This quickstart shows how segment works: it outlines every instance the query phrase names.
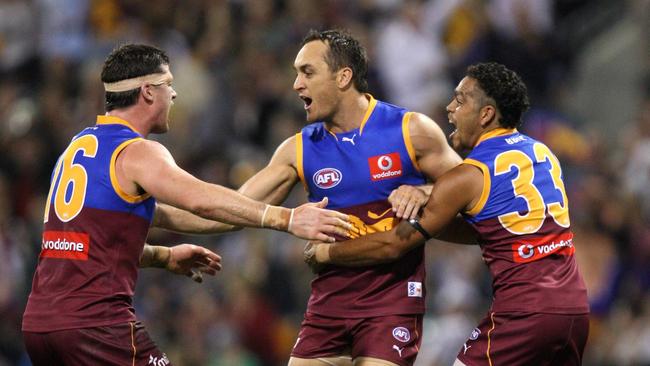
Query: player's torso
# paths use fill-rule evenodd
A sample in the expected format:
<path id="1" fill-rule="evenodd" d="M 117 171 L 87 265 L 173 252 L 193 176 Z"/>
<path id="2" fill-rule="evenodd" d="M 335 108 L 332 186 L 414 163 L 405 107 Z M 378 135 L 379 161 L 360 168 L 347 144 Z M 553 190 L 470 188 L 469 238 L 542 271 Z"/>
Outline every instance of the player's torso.
<path id="1" fill-rule="evenodd" d="M 397 223 L 387 199 L 391 192 L 402 184 L 417 185 L 425 184 L 425 180 L 416 166 L 414 153 L 408 136 L 408 119 L 410 115 L 404 110 L 372 99 L 369 113 L 360 128 L 344 133 L 334 134 L 326 130 L 321 122 L 306 127 L 297 136 L 299 172 L 309 192 L 309 200 L 313 202 L 328 196 L 329 208 L 349 214 L 353 223 L 360 229 L 361 235 L 389 230 Z M 420 247 L 393 264 L 359 268 L 327 267 L 312 283 L 312 291 L 308 311 L 334 316 L 362 317 L 371 314 L 417 313 L 423 311 L 424 283 L 424 271 L 422 251 Z"/>
<path id="2" fill-rule="evenodd" d="M 488 176 L 480 202 L 464 216 L 476 228 L 480 236 L 483 256 L 492 273 L 495 296 L 493 307 L 494 311 L 534 311 L 560 313 L 582 313 L 588 311 L 585 286 L 579 273 L 574 257 L 573 235 L 570 229 L 568 203 L 559 162 L 547 146 L 515 131 L 500 129 L 483 138 L 464 162 L 482 168 L 484 176 Z"/>
<path id="3" fill-rule="evenodd" d="M 153 214 L 155 201 L 147 195 L 132 196 L 123 192 L 118 183 L 114 167 L 118 153 L 129 144 L 141 138 L 126 122 L 113 117 L 99 116 L 97 125 L 87 128 L 75 137 L 57 162 L 53 173 L 44 216 L 44 228 L 38 265 L 24 318 L 23 328 L 32 331 L 61 329 L 106 324 L 133 319 L 131 302 L 137 276 L 138 263 Z"/>

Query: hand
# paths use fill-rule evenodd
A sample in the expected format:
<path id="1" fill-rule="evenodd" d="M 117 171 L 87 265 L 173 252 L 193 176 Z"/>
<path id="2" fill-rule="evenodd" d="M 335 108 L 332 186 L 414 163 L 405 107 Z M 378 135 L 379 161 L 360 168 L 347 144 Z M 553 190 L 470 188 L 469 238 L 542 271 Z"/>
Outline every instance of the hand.
<path id="1" fill-rule="evenodd" d="M 196 282 L 201 283 L 203 279 L 202 276 L 203 273 L 213 276 L 221 269 L 221 257 L 215 253 L 205 248 L 196 245 L 188 244 L 181 244 L 170 248 L 169 260 L 165 268 L 170 271 L 177 274 L 182 274 L 192 278 Z"/>
<path id="2" fill-rule="evenodd" d="M 318 262 L 316 252 L 317 248 L 321 246 L 326 244 L 315 242 L 310 241 L 306 243 L 303 254 L 304 256 L 304 260 L 315 274 L 319 273 L 324 267 L 324 264 Z"/>
<path id="3" fill-rule="evenodd" d="M 288 228 L 288 232 L 298 237 L 309 240 L 317 240 L 323 242 L 335 242 L 334 234 L 346 237 L 349 237 L 349 231 L 359 232 L 349 221 L 348 215 L 335 211 L 324 209 L 327 205 L 329 199 L 325 198 L 321 201 L 316 203 L 310 203 L 304 204 L 294 209 L 293 215 Z"/>
<path id="4" fill-rule="evenodd" d="M 416 218 L 421 208 L 427 203 L 429 196 L 419 187 L 407 185 L 403 185 L 392 191 L 388 199 L 389 203 L 391 204 L 396 216 L 401 219 L 409 219 Z"/>

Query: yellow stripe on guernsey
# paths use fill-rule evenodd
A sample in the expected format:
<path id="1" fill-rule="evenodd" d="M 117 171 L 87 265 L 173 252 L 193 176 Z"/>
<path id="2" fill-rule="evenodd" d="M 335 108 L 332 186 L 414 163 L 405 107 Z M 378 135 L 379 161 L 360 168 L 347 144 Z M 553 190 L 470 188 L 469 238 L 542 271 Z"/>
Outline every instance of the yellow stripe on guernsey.
<path id="1" fill-rule="evenodd" d="M 411 160 L 413 165 L 417 171 L 421 171 L 416 159 L 415 149 L 413 148 L 411 139 L 410 134 L 409 126 L 411 118 L 414 112 L 408 112 L 403 116 L 402 123 L 402 129 L 404 141 L 408 154 Z"/>
<path id="2" fill-rule="evenodd" d="M 471 216 L 475 216 L 482 211 L 484 207 L 490 193 L 491 185 L 491 178 L 490 174 L 489 169 L 486 164 L 476 160 L 472 159 L 466 159 L 462 162 L 469 165 L 477 166 L 483 173 L 483 187 L 482 192 L 480 198 L 476 204 L 469 210 L 465 213 Z"/>
<path id="3" fill-rule="evenodd" d="M 303 161 L 303 147 L 302 132 L 300 132 L 295 134 L 296 154 L 296 167 L 298 175 L 306 191 L 308 191 L 308 186 L 304 176 Z"/>
<path id="4" fill-rule="evenodd" d="M 517 132 L 517 129 L 496 128 L 496 129 L 489 131 L 484 134 L 480 136 L 478 140 L 474 146 L 475 147 L 478 145 L 482 142 L 490 138 L 506 135 L 512 134 Z"/>
<path id="5" fill-rule="evenodd" d="M 359 135 L 362 135 L 364 126 L 368 120 L 375 108 L 377 103 L 377 100 L 371 95 L 366 93 L 365 95 L 369 100 L 369 105 L 364 116 L 360 125 L 359 131 Z"/>
<path id="6" fill-rule="evenodd" d="M 112 186 L 115 191 L 121 198 L 127 202 L 132 203 L 137 203 L 145 200 L 149 198 L 150 194 L 146 193 L 141 195 L 134 196 L 129 194 L 125 192 L 119 184 L 116 174 L 115 167 L 117 157 L 122 150 L 127 146 L 132 143 L 138 141 L 143 140 L 143 138 L 136 138 L 129 140 L 125 141 L 116 148 L 112 155 L 110 165 L 110 178 Z"/>
<path id="7" fill-rule="evenodd" d="M 96 124 L 98 125 L 115 124 L 119 124 L 127 126 L 127 127 L 136 132 L 137 132 L 135 128 L 128 122 L 120 118 L 114 116 L 104 115 L 100 115 L 98 116 L 97 117 Z"/>

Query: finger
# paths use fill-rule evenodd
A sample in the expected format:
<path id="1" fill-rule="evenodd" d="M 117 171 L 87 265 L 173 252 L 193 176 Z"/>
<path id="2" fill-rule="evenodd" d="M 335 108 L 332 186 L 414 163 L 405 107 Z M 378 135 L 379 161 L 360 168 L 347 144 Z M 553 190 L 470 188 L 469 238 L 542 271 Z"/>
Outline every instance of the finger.
<path id="1" fill-rule="evenodd" d="M 200 273 L 205 274 L 212 276 L 214 276 L 217 274 L 217 270 L 213 268 L 209 267 L 199 267 L 198 270 Z"/>
<path id="2" fill-rule="evenodd" d="M 205 248 L 203 248 L 202 256 L 209 258 L 212 261 L 220 262 L 221 260 L 221 256 Z"/>
<path id="3" fill-rule="evenodd" d="M 323 242 L 330 243 L 335 242 L 335 238 L 324 233 L 321 232 L 316 235 L 316 240 L 322 241 Z"/>
<path id="4" fill-rule="evenodd" d="M 413 200 L 411 200 L 407 205 L 404 212 L 404 217 L 402 218 L 408 219 L 415 218 L 415 216 L 416 216 L 420 206 Z"/>
<path id="5" fill-rule="evenodd" d="M 332 225 L 324 224 L 319 231 L 324 233 L 333 234 L 334 234 L 345 237 L 351 237 L 350 231 L 341 227 Z"/>
<path id="6" fill-rule="evenodd" d="M 403 199 L 403 200 L 400 201 L 396 212 L 396 217 L 401 218 L 403 218 L 408 201 Z"/>
<path id="7" fill-rule="evenodd" d="M 201 273 L 194 270 L 192 270 L 186 274 L 194 281 L 201 284 L 203 279 Z"/>
<path id="8" fill-rule="evenodd" d="M 325 208 L 327 206 L 328 202 L 328 198 L 326 197 L 324 197 L 321 201 L 316 204 L 316 207 L 323 208 Z"/>
<path id="9" fill-rule="evenodd" d="M 345 221 L 338 217 L 334 217 L 329 219 L 324 222 L 324 224 L 329 225 L 335 226 L 346 230 L 353 231 L 358 230 L 352 223 Z"/>

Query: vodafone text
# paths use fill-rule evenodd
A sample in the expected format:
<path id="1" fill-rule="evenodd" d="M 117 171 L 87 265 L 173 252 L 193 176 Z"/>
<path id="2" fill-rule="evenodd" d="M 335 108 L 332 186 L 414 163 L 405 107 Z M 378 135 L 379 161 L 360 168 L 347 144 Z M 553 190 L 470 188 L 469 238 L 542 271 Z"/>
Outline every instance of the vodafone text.
<path id="1" fill-rule="evenodd" d="M 62 231 L 44 231 L 42 239 L 41 252 L 40 257 L 67 259 L 80 260 L 87 260 L 88 256 L 90 241 L 89 235 L 85 233 Z"/>
<path id="2" fill-rule="evenodd" d="M 513 257 L 514 261 L 520 263 L 525 263 L 534 261 L 543 258 L 552 254 L 565 255 L 572 255 L 575 251 L 573 244 L 573 237 L 572 233 L 566 233 L 558 236 L 538 238 L 524 242 L 520 242 L 512 244 Z"/>

